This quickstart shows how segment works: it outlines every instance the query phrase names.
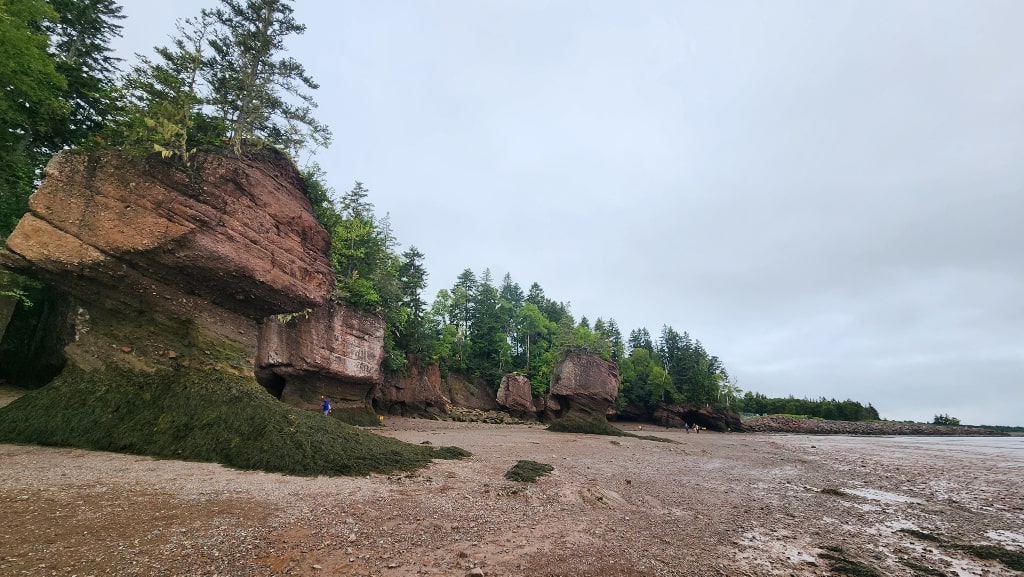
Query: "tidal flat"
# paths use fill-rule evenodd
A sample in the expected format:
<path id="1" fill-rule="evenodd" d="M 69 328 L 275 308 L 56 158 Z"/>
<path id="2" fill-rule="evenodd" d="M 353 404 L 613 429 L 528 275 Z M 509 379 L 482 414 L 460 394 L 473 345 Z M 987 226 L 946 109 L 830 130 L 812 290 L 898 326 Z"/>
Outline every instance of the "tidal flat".
<path id="1" fill-rule="evenodd" d="M 678 576 L 886 575 L 1019 576 L 1024 544 L 1024 438 L 866 437 L 687 432 L 618 422 L 625 431 L 670 439 L 670 443 L 633 438 L 549 432 L 541 425 L 496 425 L 390 418 L 375 432 L 413 443 L 467 448 L 473 455 L 462 461 L 439 461 L 410 474 L 305 478 L 230 469 L 222 466 L 53 447 L 0 444 L 0 575 L 335 575 Z M 551 472 L 527 484 L 504 477 L 521 460 L 552 466 Z"/>

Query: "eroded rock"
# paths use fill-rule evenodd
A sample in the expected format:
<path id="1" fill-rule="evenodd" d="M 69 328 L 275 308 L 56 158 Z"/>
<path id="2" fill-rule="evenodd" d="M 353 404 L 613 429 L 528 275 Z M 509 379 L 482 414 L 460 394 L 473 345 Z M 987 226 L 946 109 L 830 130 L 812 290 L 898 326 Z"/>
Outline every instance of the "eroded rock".
<path id="1" fill-rule="evenodd" d="M 375 386 L 383 382 L 381 365 L 384 355 L 384 323 L 378 316 L 360 312 L 340 304 L 330 303 L 306 314 L 292 315 L 287 319 L 268 317 L 260 328 L 256 371 L 257 379 L 273 394 L 289 404 L 314 409 L 319 406 L 321 394 L 330 397 L 337 406 L 369 406 Z"/>
<path id="2" fill-rule="evenodd" d="M 571 352 L 555 368 L 551 379 L 550 394 L 558 403 L 560 419 L 606 423 L 606 416 L 618 394 L 619 380 L 619 373 L 617 365 L 594 354 Z"/>

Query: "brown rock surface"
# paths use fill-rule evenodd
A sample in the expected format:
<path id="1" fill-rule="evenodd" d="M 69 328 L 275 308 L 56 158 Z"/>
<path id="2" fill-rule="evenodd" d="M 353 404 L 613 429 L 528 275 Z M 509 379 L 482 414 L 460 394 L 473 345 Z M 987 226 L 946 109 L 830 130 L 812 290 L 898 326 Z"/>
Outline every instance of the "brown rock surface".
<path id="1" fill-rule="evenodd" d="M 268 317 L 260 328 L 259 349 L 256 364 L 257 379 L 274 394 L 287 403 L 304 408 L 315 408 L 319 406 L 321 394 L 330 397 L 338 406 L 353 405 L 369 405 L 374 386 L 382 382 L 381 364 L 384 354 L 384 323 L 379 317 L 358 311 L 340 304 L 330 303 L 326 306 L 314 308 L 308 315 L 297 315 L 284 322 L 275 317 Z"/>
<path id="2" fill-rule="evenodd" d="M 509 373 L 502 378 L 497 394 L 496 400 L 499 406 L 514 413 L 521 414 L 529 413 L 534 415 L 536 411 L 530 381 L 525 375 L 518 373 Z"/>
<path id="3" fill-rule="evenodd" d="M 422 367 L 410 361 L 407 365 L 407 375 L 385 375 L 384 381 L 374 395 L 374 402 L 383 410 L 391 414 L 406 416 L 427 416 L 442 415 L 446 413 L 447 402 L 442 392 L 440 370 L 437 363 Z"/>
<path id="4" fill-rule="evenodd" d="M 443 384 L 442 390 L 451 403 L 457 406 L 485 411 L 496 410 L 500 408 L 497 403 L 494 389 L 479 379 L 470 379 L 456 373 L 449 373 L 448 379 Z"/>
<path id="5" fill-rule="evenodd" d="M 954 543 L 988 544 L 1021 551 L 1024 501 L 1020 478 L 1024 453 L 1007 439 L 936 439 L 707 433 L 695 436 L 646 424 L 642 432 L 675 440 L 675 444 L 624 437 L 551 433 L 536 425 L 489 425 L 390 418 L 379 432 L 411 443 L 462 446 L 474 455 L 465 461 L 436 461 L 417 474 L 303 478 L 230 469 L 216 465 L 50 447 L 0 445 L 0 516 L 3 520 L 0 575 L 76 575 L 385 576 L 391 577 L 464 576 L 477 567 L 487 576 L 752 577 L 846 575 L 827 558 L 839 547 L 852 559 L 883 575 L 980 575 L 1010 577 L 1021 575 L 1003 564 L 918 538 L 905 529 L 941 536 Z M 554 465 L 554 472 L 532 484 L 509 481 L 503 476 L 518 459 Z"/>
<path id="6" fill-rule="evenodd" d="M 618 395 L 619 379 L 618 367 L 615 363 L 602 359 L 598 355 L 572 352 L 568 354 L 564 360 L 555 367 L 551 380 L 550 395 L 558 401 L 562 412 L 559 416 L 586 420 L 590 419 L 605 420 L 610 407 Z"/>
<path id="7" fill-rule="evenodd" d="M 251 319 L 300 310 L 325 303 L 333 283 L 333 273 L 325 255 L 330 237 L 313 215 L 298 172 L 287 158 L 271 153 L 257 160 L 218 156 L 201 157 L 195 178 L 157 159 L 138 160 L 115 150 L 89 154 L 64 150 L 47 165 L 42 184 L 30 200 L 31 215 L 25 216 L 7 240 L 7 250 L 0 254 L 1 266 L 56 284 L 84 302 L 119 308 L 170 310 L 188 317 L 198 316 L 188 310 L 201 300 Z"/>

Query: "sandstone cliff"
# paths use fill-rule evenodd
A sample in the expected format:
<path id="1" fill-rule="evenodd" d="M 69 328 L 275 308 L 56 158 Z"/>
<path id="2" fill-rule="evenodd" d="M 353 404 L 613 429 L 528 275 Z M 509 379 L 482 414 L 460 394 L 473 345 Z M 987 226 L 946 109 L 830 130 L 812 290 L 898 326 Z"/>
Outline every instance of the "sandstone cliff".
<path id="1" fill-rule="evenodd" d="M 156 158 L 139 159 L 114 150 L 90 154 L 64 150 L 47 165 L 41 186 L 29 201 L 31 212 L 20 221 L 0 255 L 0 266 L 45 281 L 71 295 L 80 306 L 75 316 L 76 332 L 64 352 L 72 365 L 90 370 L 114 363 L 137 371 L 202 364 L 244 375 L 258 374 L 280 396 L 302 407 L 319 390 L 368 403 L 367 392 L 381 380 L 380 363 L 383 352 L 382 321 L 328 303 L 335 277 L 326 255 L 331 238 L 314 216 L 297 168 L 283 155 L 270 150 L 250 159 L 224 155 L 201 155 L 192 173 Z M 280 324 L 274 315 L 309 312 L 295 330 Z"/>

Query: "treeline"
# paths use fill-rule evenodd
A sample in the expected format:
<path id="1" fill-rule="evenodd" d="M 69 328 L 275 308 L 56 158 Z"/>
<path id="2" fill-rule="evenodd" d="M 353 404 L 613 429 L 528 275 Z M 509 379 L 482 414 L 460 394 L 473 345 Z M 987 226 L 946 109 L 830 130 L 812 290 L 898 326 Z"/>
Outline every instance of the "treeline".
<path id="1" fill-rule="evenodd" d="M 737 412 L 763 415 L 770 414 L 782 414 L 807 416 L 831 420 L 852 421 L 863 421 L 880 420 L 878 412 L 870 403 L 866 406 L 851 400 L 839 401 L 822 397 L 816 400 L 808 399 L 797 399 L 791 396 L 784 398 L 769 398 L 764 395 L 748 391 L 736 400 L 734 407 Z"/>
<path id="2" fill-rule="evenodd" d="M 0 121 L 6 129 L 0 135 L 0 243 L 27 210 L 27 201 L 48 158 L 65 147 L 112 146 L 143 156 L 156 153 L 190 171 L 196 151 L 210 147 L 240 155 L 271 147 L 297 158 L 300 151 L 329 145 L 331 134 L 311 113 L 317 105 L 309 93 L 318 87 L 299 62 L 287 56 L 286 40 L 306 29 L 294 19 L 291 0 L 218 0 L 215 7 L 178 23 L 177 35 L 121 73 L 108 43 L 121 32 L 122 10 L 113 0 L 8 0 L 0 3 L 0 32 L 8 49 L 0 75 L 6 98 L 0 100 Z M 743 396 L 719 359 L 688 334 L 664 325 L 656 340 L 645 327 L 632 330 L 625 340 L 614 318 L 574 318 L 567 303 L 549 298 L 535 281 L 526 291 L 507 274 L 498 282 L 487 269 L 478 275 L 468 268 L 427 304 L 425 257 L 414 245 L 400 253 L 387 216 L 378 218 L 362 182 L 338 196 L 328 184 L 324 170 L 314 163 L 301 170 L 317 218 L 331 234 L 330 258 L 337 278 L 334 299 L 383 316 L 387 326 L 385 370 L 402 373 L 410 362 L 439 364 L 444 372 L 456 371 L 496 386 L 504 374 L 515 371 L 527 375 L 537 394 L 544 394 L 556 363 L 567 350 L 590 351 L 619 364 L 621 377 L 619 407 L 650 411 L 662 403 L 691 403 L 759 413 L 779 412 L 848 419 L 878 418 L 873 408 L 849 402 L 772 399 L 750 393 Z M 17 289 L 0 287 L 0 293 L 20 295 Z"/>

